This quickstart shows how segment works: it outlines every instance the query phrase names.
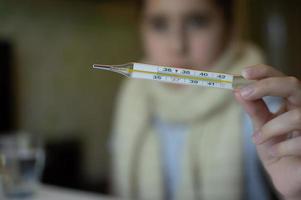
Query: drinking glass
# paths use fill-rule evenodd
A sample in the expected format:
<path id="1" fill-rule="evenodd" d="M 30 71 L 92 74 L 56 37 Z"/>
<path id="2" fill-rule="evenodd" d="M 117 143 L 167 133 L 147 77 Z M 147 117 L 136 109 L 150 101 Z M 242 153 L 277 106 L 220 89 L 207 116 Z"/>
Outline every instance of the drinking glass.
<path id="1" fill-rule="evenodd" d="M 40 178 L 44 167 L 45 155 L 42 142 L 38 136 L 31 134 L 21 133 L 16 134 L 12 134 L 0 136 L 0 192 L 2 191 L 4 197 L 8 199 L 19 199 L 31 197 L 37 190 L 39 183 Z"/>

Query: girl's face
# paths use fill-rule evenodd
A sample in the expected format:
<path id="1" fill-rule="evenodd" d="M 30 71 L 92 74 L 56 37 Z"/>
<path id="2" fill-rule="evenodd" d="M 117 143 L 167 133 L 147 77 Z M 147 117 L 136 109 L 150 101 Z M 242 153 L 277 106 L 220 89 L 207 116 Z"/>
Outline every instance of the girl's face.
<path id="1" fill-rule="evenodd" d="M 204 69 L 213 64 L 223 51 L 226 41 L 229 36 L 228 29 L 224 20 L 222 9 L 215 5 L 214 0 L 145 0 L 142 25 L 142 36 L 146 59 L 155 64 L 179 67 L 194 67 L 198 69 Z"/>

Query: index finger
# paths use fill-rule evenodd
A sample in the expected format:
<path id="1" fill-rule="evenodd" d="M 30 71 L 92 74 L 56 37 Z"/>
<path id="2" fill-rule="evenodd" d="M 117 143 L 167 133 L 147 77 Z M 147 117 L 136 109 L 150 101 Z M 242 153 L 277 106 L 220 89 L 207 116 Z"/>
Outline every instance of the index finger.
<path id="1" fill-rule="evenodd" d="M 240 89 L 240 92 L 242 96 L 245 100 L 247 100 L 251 101 L 263 98 L 265 96 L 278 96 L 286 98 L 289 102 L 290 103 L 295 106 L 301 106 L 301 84 L 299 80 L 297 78 L 293 77 L 273 77 L 269 78 L 266 78 L 258 81 L 252 84 Z"/>
<path id="2" fill-rule="evenodd" d="M 264 78 L 273 77 L 278 77 L 285 76 L 285 74 L 278 70 L 270 66 L 262 64 L 260 64 L 256 65 L 247 67 L 242 70 L 242 76 L 247 79 L 250 80 L 259 80 Z"/>

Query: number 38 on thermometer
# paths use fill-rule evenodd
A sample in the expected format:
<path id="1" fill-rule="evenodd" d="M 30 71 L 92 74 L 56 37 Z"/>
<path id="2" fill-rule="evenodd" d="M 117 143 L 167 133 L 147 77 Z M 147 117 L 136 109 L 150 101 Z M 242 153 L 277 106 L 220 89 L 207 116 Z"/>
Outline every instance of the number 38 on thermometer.
<path id="1" fill-rule="evenodd" d="M 164 66 L 160 66 L 138 63 L 127 63 L 129 64 L 117 65 L 104 65 L 94 64 L 92 68 L 106 70 L 119 73 L 125 76 L 132 78 L 145 79 L 179 84 L 190 85 L 219 88 L 228 89 L 234 89 L 246 85 L 250 83 L 250 81 L 246 80 L 241 76 L 238 76 L 229 74 L 212 72 L 195 70 L 181 68 L 177 68 Z"/>

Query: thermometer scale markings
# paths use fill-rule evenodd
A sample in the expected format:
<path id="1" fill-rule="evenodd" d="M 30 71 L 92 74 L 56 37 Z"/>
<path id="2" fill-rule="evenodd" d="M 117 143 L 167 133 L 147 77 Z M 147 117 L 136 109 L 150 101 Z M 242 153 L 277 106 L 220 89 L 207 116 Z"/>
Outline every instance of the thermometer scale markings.
<path id="1" fill-rule="evenodd" d="M 228 89 L 232 90 L 236 88 L 241 87 L 253 83 L 253 81 L 246 80 L 242 76 L 238 75 L 206 71 L 202 71 L 184 68 L 176 68 L 168 66 L 161 66 L 138 63 L 132 62 L 134 63 L 130 63 L 119 65 L 106 65 L 94 64 L 93 68 L 115 72 L 119 73 L 125 76 L 132 78 L 145 79 L 164 82 L 171 83 L 209 87 Z"/>
<path id="2" fill-rule="evenodd" d="M 188 69 L 180 68 L 176 68 L 165 66 L 161 66 L 151 65 L 139 63 L 134 63 L 132 68 L 127 70 L 132 78 L 137 78 L 155 80 L 166 82 L 183 84 L 190 85 L 199 85 L 203 86 L 220 88 L 229 89 L 233 89 L 233 76 L 228 74 L 219 73 L 202 71 Z"/>
<path id="3" fill-rule="evenodd" d="M 155 75 L 164 76 L 175 77 L 184 79 L 197 80 L 202 81 L 206 81 L 220 83 L 227 83 L 232 84 L 232 81 L 224 80 L 223 80 L 216 78 L 217 79 L 212 78 L 198 77 L 190 75 L 181 75 L 169 73 L 155 72 L 145 71 L 141 70 L 129 69 L 129 72 L 133 73 L 135 72 L 139 73 L 143 73 Z"/>

